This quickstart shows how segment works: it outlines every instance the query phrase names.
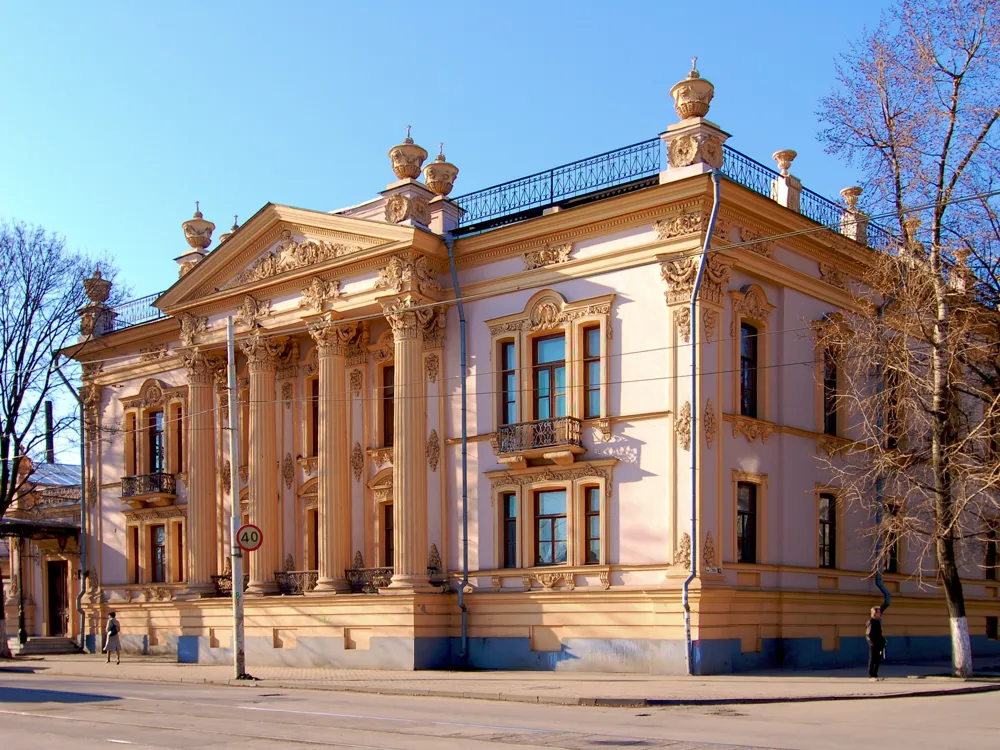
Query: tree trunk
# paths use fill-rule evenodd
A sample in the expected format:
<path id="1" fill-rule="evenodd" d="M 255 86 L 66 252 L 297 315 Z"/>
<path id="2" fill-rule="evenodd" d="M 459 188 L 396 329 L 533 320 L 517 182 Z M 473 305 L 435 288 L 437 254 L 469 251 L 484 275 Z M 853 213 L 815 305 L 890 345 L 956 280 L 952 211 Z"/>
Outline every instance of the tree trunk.
<path id="1" fill-rule="evenodd" d="M 12 654 L 9 648 L 8 639 L 6 617 L 6 608 L 5 601 L 6 597 L 2 578 L 0 578 L 0 658 L 7 659 L 12 658 Z"/>
<path id="2" fill-rule="evenodd" d="M 953 673 L 954 677 L 969 678 L 973 671 L 973 661 L 965 605 L 964 594 L 956 561 L 955 546 L 954 540 L 951 536 L 939 537 L 936 544 L 937 561 L 946 597 L 949 614 L 952 645 L 952 657 Z"/>

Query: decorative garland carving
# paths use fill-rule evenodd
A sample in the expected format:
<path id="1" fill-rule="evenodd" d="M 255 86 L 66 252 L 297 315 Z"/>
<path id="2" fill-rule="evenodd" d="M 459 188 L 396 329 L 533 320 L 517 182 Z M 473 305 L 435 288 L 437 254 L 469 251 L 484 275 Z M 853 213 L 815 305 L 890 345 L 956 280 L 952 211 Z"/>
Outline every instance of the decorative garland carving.
<path id="1" fill-rule="evenodd" d="M 427 441 L 425 452 L 431 470 L 436 472 L 440 456 L 440 445 L 438 436 L 436 429 L 432 429 Z"/>
<path id="2" fill-rule="evenodd" d="M 671 239 L 675 237 L 696 233 L 701 231 L 707 218 L 705 213 L 699 211 L 682 213 L 652 222 L 658 238 L 662 240 Z"/>
<path id="3" fill-rule="evenodd" d="M 711 343 L 718 321 L 718 313 L 713 310 L 705 310 L 703 313 L 703 318 L 706 343 Z"/>
<path id="4" fill-rule="evenodd" d="M 429 383 L 436 383 L 439 375 L 439 358 L 437 354 L 430 354 L 425 358 L 426 376 Z"/>
<path id="5" fill-rule="evenodd" d="M 168 348 L 166 343 L 161 344 L 153 344 L 148 347 L 139 349 L 139 363 L 153 361 L 164 358 L 168 356 Z"/>
<path id="6" fill-rule="evenodd" d="M 543 572 L 531 574 L 528 578 L 527 588 L 531 588 L 531 580 L 534 580 L 542 586 L 544 590 L 552 590 L 561 585 L 567 590 L 571 591 L 575 589 L 575 577 L 573 573 L 554 572 Z"/>
<path id="7" fill-rule="evenodd" d="M 841 289 L 847 289 L 847 282 L 844 273 L 834 266 L 823 262 L 818 263 L 821 280 L 830 285 Z"/>
<path id="8" fill-rule="evenodd" d="M 446 312 L 444 306 L 427 309 L 417 309 L 416 313 L 421 329 L 425 350 L 443 347 L 444 333 L 446 322 Z"/>
<path id="9" fill-rule="evenodd" d="M 346 364 L 353 366 L 366 364 L 369 356 L 370 330 L 370 325 L 369 321 L 361 321 L 360 328 L 357 336 L 348 346 L 346 352 Z"/>
<path id="10" fill-rule="evenodd" d="M 523 260 L 526 270 L 532 270 L 543 267 L 563 263 L 569 260 L 573 247 L 572 243 L 563 243 L 555 245 L 547 245 L 542 248 L 528 251 L 522 254 Z"/>
<path id="11" fill-rule="evenodd" d="M 295 471 L 294 466 L 294 462 L 290 453 L 286 453 L 282 466 L 282 475 L 286 488 L 291 489 L 294 482 L 294 475 Z"/>
<path id="12" fill-rule="evenodd" d="M 309 309 L 316 311 L 322 311 L 325 303 L 330 300 L 338 299 L 342 296 L 340 291 L 341 283 L 339 280 L 324 281 L 318 278 L 314 278 L 309 285 L 302 292 L 302 298 L 298 307 Z"/>
<path id="13" fill-rule="evenodd" d="M 707 447 L 711 450 L 716 434 L 716 417 L 711 398 L 706 401 L 705 418 L 705 423 L 704 430 Z"/>
<path id="14" fill-rule="evenodd" d="M 207 328 L 208 317 L 196 316 L 186 312 L 182 312 L 177 316 L 180 324 L 180 337 L 181 343 L 185 346 L 194 346 L 196 334 L 205 332 Z"/>
<path id="15" fill-rule="evenodd" d="M 686 451 L 690 451 L 691 440 L 692 418 L 692 411 L 690 401 L 685 401 L 681 408 L 675 421 L 675 431 L 680 441 L 682 449 Z"/>
<path id="16" fill-rule="evenodd" d="M 280 380 L 287 379 L 296 379 L 299 373 L 300 345 L 298 339 L 293 339 L 286 350 L 280 358 L 279 365 L 276 374 L 276 379 Z"/>
<path id="17" fill-rule="evenodd" d="M 282 382 L 281 392 L 284 405 L 286 409 L 290 409 L 293 395 L 293 385 L 291 381 Z"/>
<path id="18" fill-rule="evenodd" d="M 349 379 L 350 383 L 350 389 L 353 397 L 360 397 L 363 385 L 363 376 L 361 370 L 355 368 L 350 371 Z"/>
<path id="19" fill-rule="evenodd" d="M 258 300 L 246 294 L 234 318 L 234 325 L 244 327 L 255 327 L 265 318 L 271 314 L 271 300 Z"/>
<path id="20" fill-rule="evenodd" d="M 736 337 L 739 331 L 741 318 L 748 318 L 766 323 L 770 313 L 776 308 L 768 302 L 764 290 L 757 285 L 750 285 L 743 288 L 743 290 L 729 292 L 732 298 L 733 316 L 731 327 L 731 336 Z"/>
<path id="21" fill-rule="evenodd" d="M 394 355 L 394 340 L 392 332 L 388 331 L 381 336 L 377 345 L 373 352 L 375 362 L 381 364 L 393 359 Z"/>
<path id="22" fill-rule="evenodd" d="M 390 256 L 387 264 L 380 269 L 375 285 L 375 289 L 380 290 L 385 289 L 394 294 L 399 294 L 409 285 L 422 294 L 438 292 L 442 289 L 436 279 L 436 274 L 426 256 L 406 253 Z"/>
<path id="23" fill-rule="evenodd" d="M 682 536 L 678 547 L 675 551 L 673 559 L 673 564 L 682 566 L 689 569 L 691 565 L 691 554 L 692 552 L 691 537 L 686 531 Z"/>
<path id="24" fill-rule="evenodd" d="M 711 531 L 709 531 L 706 536 L 703 557 L 705 567 L 709 569 L 713 569 L 717 567 L 716 560 L 713 537 Z"/>
<path id="25" fill-rule="evenodd" d="M 224 285 L 221 289 L 228 289 L 272 277 L 280 273 L 332 260 L 362 250 L 360 246 L 312 240 L 297 241 L 293 239 L 290 231 L 284 230 L 280 241 L 273 250 L 260 257 L 249 267 Z"/>
<path id="26" fill-rule="evenodd" d="M 599 478 L 604 480 L 606 498 L 610 499 L 612 495 L 612 474 L 611 467 L 601 466 L 596 467 L 584 465 L 557 470 L 547 468 L 543 471 L 538 473 L 513 473 L 505 472 L 498 476 L 490 477 L 491 490 L 512 485 L 520 486 L 548 482 L 575 481 L 581 479 Z"/>
<path id="27" fill-rule="evenodd" d="M 231 461 L 227 459 L 223 465 L 222 476 L 223 490 L 224 494 L 229 495 L 231 491 L 232 471 Z"/>
<path id="28" fill-rule="evenodd" d="M 739 415 L 735 415 L 732 420 L 732 433 L 734 438 L 741 434 L 745 436 L 748 442 L 752 443 L 759 437 L 764 445 L 774 430 L 775 424 Z"/>
<path id="29" fill-rule="evenodd" d="M 536 301 L 526 317 L 491 325 L 490 330 L 492 335 L 522 331 L 534 332 L 558 327 L 584 317 L 610 316 L 613 302 L 603 302 L 568 310 L 562 299 L 553 293 Z M 611 337 L 611 326 L 608 324 L 608 336 Z"/>
<path id="30" fill-rule="evenodd" d="M 769 234 L 763 231 L 759 231 L 742 225 L 739 229 L 741 242 L 749 243 L 746 248 L 755 253 L 764 257 L 770 258 L 772 252 L 775 244 L 773 240 L 768 240 L 760 241 Z"/>
<path id="31" fill-rule="evenodd" d="M 673 314 L 674 321 L 677 326 L 681 338 L 684 343 L 689 343 L 691 330 L 690 308 L 682 306 L 674 309 Z"/>
<path id="32" fill-rule="evenodd" d="M 351 456 L 350 465 L 355 481 L 360 481 L 362 475 L 364 464 L 364 458 L 362 449 L 359 442 L 355 442 Z"/>
<path id="33" fill-rule="evenodd" d="M 668 304 L 690 301 L 700 260 L 696 257 L 688 257 L 661 263 L 661 276 L 668 286 L 666 295 Z M 728 283 L 732 266 L 735 262 L 732 259 L 713 253 L 707 257 L 705 272 L 699 294 L 699 299 L 711 303 L 721 305 L 723 288 Z"/>

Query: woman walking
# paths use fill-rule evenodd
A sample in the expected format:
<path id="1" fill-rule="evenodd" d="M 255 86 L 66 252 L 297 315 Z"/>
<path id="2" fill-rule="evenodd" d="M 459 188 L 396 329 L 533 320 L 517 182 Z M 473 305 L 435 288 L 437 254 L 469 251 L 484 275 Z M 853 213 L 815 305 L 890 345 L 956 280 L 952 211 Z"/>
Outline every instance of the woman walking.
<path id="1" fill-rule="evenodd" d="M 106 627 L 106 637 L 105 650 L 107 654 L 107 663 L 110 663 L 112 650 L 114 651 L 117 659 L 116 663 L 120 665 L 120 625 L 116 618 L 116 612 L 110 612 L 108 621 Z"/>

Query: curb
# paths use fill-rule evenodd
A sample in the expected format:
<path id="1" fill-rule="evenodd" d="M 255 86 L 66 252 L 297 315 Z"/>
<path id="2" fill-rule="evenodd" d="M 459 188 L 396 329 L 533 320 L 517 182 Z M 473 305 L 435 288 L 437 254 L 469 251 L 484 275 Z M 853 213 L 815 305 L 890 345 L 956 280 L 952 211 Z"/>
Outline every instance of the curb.
<path id="1" fill-rule="evenodd" d="M 292 683 L 279 680 L 261 680 L 247 681 L 234 679 L 216 680 L 204 678 L 153 678 L 65 673 L 46 670 L 50 675 L 64 677 L 183 684 L 215 685 L 245 688 L 274 688 L 290 690 L 310 690 L 364 694 L 480 700 L 537 704 L 613 708 L 722 706 L 729 705 L 758 705 L 895 699 L 977 694 L 1000 691 L 1000 684 L 984 684 L 920 691 L 912 690 L 894 693 L 795 696 L 783 697 L 688 698 L 650 698 L 561 696 L 485 691 L 467 691 L 384 686 L 372 687 L 316 683 Z"/>

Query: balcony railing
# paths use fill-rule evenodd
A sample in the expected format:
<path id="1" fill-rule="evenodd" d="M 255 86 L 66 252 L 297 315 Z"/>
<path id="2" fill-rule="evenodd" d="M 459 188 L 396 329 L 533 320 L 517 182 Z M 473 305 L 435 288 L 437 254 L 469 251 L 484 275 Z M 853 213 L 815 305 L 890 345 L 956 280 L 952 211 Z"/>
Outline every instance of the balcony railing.
<path id="1" fill-rule="evenodd" d="M 176 481 L 174 475 L 162 473 L 151 473 L 142 475 L 122 477 L 121 484 L 122 497 L 127 498 L 153 494 L 176 495 Z"/>
<path id="2" fill-rule="evenodd" d="M 275 579 L 278 585 L 279 593 L 286 595 L 290 595 L 303 594 L 314 589 L 316 586 L 318 578 L 318 571 L 314 570 L 309 570 L 305 571 L 284 571 L 275 573 Z"/>
<path id="3" fill-rule="evenodd" d="M 538 448 L 569 446 L 581 447 L 581 421 L 572 417 L 560 417 L 501 426 L 496 432 L 497 455 L 517 453 Z"/>
<path id="4" fill-rule="evenodd" d="M 391 582 L 393 571 L 393 567 L 379 567 L 377 568 L 362 568 L 346 569 L 345 574 L 353 593 L 377 593 L 380 588 L 388 587 Z"/>
<path id="5" fill-rule="evenodd" d="M 464 234 L 489 229 L 541 215 L 546 208 L 579 204 L 658 184 L 663 149 L 660 138 L 655 138 L 454 198 L 463 211 L 456 234 Z M 780 176 L 777 171 L 724 144 L 724 159 L 721 172 L 731 180 L 770 199 L 773 181 Z M 836 231 L 845 209 L 842 205 L 804 188 L 800 196 L 800 214 Z M 868 224 L 868 244 L 876 250 L 891 251 L 896 243 L 889 231 L 874 224 Z"/>
<path id="6" fill-rule="evenodd" d="M 213 582 L 217 596 L 224 597 L 232 597 L 232 574 L 228 573 L 221 575 L 216 575 L 212 576 Z M 249 580 L 249 575 L 244 573 L 243 580 L 243 591 L 247 591 Z"/>
<path id="7" fill-rule="evenodd" d="M 153 302 L 164 293 L 160 292 L 123 303 L 114 308 L 115 315 L 111 330 L 120 330 L 144 323 L 167 317 L 163 312 L 153 306 Z"/>

